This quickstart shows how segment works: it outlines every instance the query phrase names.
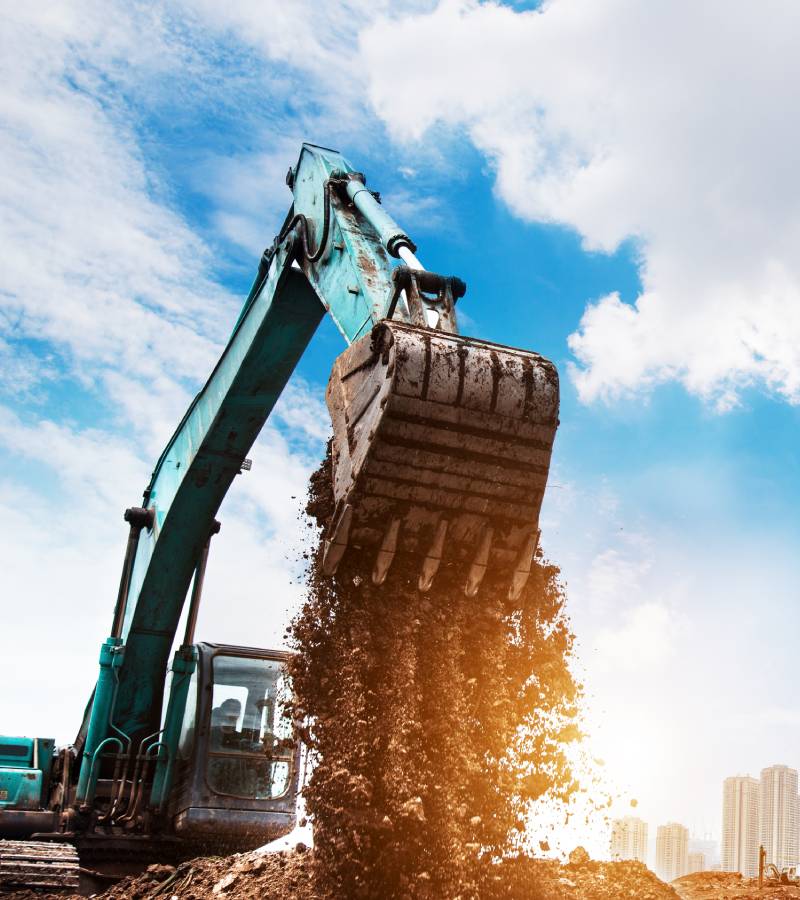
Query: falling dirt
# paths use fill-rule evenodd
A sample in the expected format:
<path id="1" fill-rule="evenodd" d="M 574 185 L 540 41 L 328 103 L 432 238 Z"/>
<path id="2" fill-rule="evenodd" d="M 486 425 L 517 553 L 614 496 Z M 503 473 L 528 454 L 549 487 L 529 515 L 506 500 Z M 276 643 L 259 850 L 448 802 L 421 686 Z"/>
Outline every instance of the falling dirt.
<path id="1" fill-rule="evenodd" d="M 509 895 L 505 885 L 497 887 L 491 860 L 521 846 L 530 803 L 546 796 L 551 803 L 566 803 L 577 786 L 567 759 L 567 747 L 580 736 L 576 722 L 580 692 L 568 668 L 573 639 L 565 617 L 557 568 L 537 560 L 523 595 L 513 604 L 507 598 L 510 572 L 488 572 L 477 598 L 464 596 L 464 564 L 444 562 L 429 593 L 418 592 L 419 560 L 396 558 L 386 582 L 377 588 L 371 581 L 373 555 L 350 550 L 332 579 L 321 575 L 318 553 L 311 561 L 308 600 L 291 628 L 296 653 L 290 669 L 296 701 L 295 713 L 316 763 L 305 797 L 315 824 L 315 855 L 322 885 L 339 897 L 473 898 Z M 333 508 L 329 457 L 311 481 L 308 513 L 324 526 Z"/>

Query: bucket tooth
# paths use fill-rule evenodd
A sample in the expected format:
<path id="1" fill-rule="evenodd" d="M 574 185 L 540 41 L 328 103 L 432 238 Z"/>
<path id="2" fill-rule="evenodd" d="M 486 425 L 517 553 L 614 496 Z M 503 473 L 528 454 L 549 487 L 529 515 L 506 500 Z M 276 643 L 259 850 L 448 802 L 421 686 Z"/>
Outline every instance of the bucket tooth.
<path id="1" fill-rule="evenodd" d="M 331 538 L 325 541 L 323 556 L 322 569 L 324 576 L 334 575 L 346 550 L 349 542 L 349 535 L 353 517 L 353 507 L 349 504 L 345 504 L 332 531 Z"/>
<path id="2" fill-rule="evenodd" d="M 529 577 L 534 555 L 538 546 L 540 535 L 540 530 L 536 529 L 532 533 L 524 545 L 517 562 L 512 578 L 512 582 L 509 591 L 509 600 L 516 601 L 527 583 Z"/>
<path id="3" fill-rule="evenodd" d="M 490 551 L 494 534 L 494 529 L 488 525 L 484 530 L 478 550 L 471 565 L 465 588 L 465 593 L 467 597 L 474 597 L 477 593 L 487 570 Z"/>
<path id="4" fill-rule="evenodd" d="M 381 585 L 385 580 L 395 556 L 397 545 L 401 521 L 400 517 L 394 517 L 391 521 L 386 531 L 380 548 L 378 551 L 372 574 L 372 580 L 375 585 Z"/>
<path id="5" fill-rule="evenodd" d="M 449 522 L 443 519 L 438 524 L 433 541 L 424 559 L 418 583 L 419 592 L 426 593 L 432 585 L 433 580 L 440 566 L 444 548 Z"/>

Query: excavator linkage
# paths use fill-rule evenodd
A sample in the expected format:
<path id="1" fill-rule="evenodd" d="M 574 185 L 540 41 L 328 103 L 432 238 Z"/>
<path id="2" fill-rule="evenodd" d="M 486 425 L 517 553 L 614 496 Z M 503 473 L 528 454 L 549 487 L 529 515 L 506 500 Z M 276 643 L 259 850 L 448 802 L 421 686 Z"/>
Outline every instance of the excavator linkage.
<path id="1" fill-rule="evenodd" d="M 538 522 L 558 420 L 559 396 L 557 369 L 538 354 L 386 318 L 336 359 L 326 396 L 334 431 L 332 454 L 335 510 L 327 529 L 323 571 L 333 575 L 348 546 L 374 555 L 373 582 L 382 584 L 397 554 L 412 554 L 419 562 L 419 590 L 429 590 L 441 564 L 463 567 L 465 593 L 475 595 L 488 568 L 496 567 L 507 574 L 509 594 L 514 600 L 524 587 L 538 542 Z"/>

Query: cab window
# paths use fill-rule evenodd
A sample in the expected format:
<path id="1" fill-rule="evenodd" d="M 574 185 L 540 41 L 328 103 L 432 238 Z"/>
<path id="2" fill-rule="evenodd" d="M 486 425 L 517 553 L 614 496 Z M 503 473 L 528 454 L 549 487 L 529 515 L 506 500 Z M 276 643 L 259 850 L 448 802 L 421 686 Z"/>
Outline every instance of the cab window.
<path id="1" fill-rule="evenodd" d="M 271 799 L 279 797 L 288 791 L 295 747 L 291 738 L 291 722 L 285 714 L 286 688 L 282 665 L 279 661 L 222 655 L 216 655 L 212 661 L 213 694 L 210 714 L 207 774 L 209 786 L 217 793 L 251 799 Z"/>

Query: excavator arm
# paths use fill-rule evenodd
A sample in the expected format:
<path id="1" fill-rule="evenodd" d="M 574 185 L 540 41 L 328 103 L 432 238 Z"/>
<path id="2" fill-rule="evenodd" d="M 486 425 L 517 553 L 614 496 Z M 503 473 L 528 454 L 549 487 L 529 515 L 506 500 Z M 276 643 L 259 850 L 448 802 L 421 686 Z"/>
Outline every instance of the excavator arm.
<path id="1" fill-rule="evenodd" d="M 257 276 L 223 354 L 159 458 L 140 507 L 126 511 L 130 534 L 111 634 L 101 648 L 100 675 L 75 747 L 82 754 L 77 803 L 89 802 L 99 754 L 109 742 L 124 740 L 143 746 L 148 736 L 156 747 L 165 673 L 189 587 L 194 582 L 183 647 L 188 665 L 200 587 L 217 511 L 235 477 L 248 466 L 248 453 L 324 314 L 329 313 L 350 348 L 335 363 L 327 396 L 334 427 L 334 490 L 337 508 L 326 532 L 325 571 L 332 575 L 349 546 L 374 554 L 376 584 L 385 578 L 397 551 L 419 555 L 420 590 L 428 590 L 446 552 L 466 568 L 466 593 L 476 594 L 485 569 L 494 563 L 507 567 L 512 596 L 524 585 L 538 538 L 538 518 L 557 421 L 558 389 L 554 367 L 538 355 L 459 337 L 453 307 L 466 288 L 459 280 L 421 271 L 411 239 L 386 213 L 360 176 L 339 153 L 306 143 L 287 179 L 294 201 L 281 232 L 261 260 Z"/>

